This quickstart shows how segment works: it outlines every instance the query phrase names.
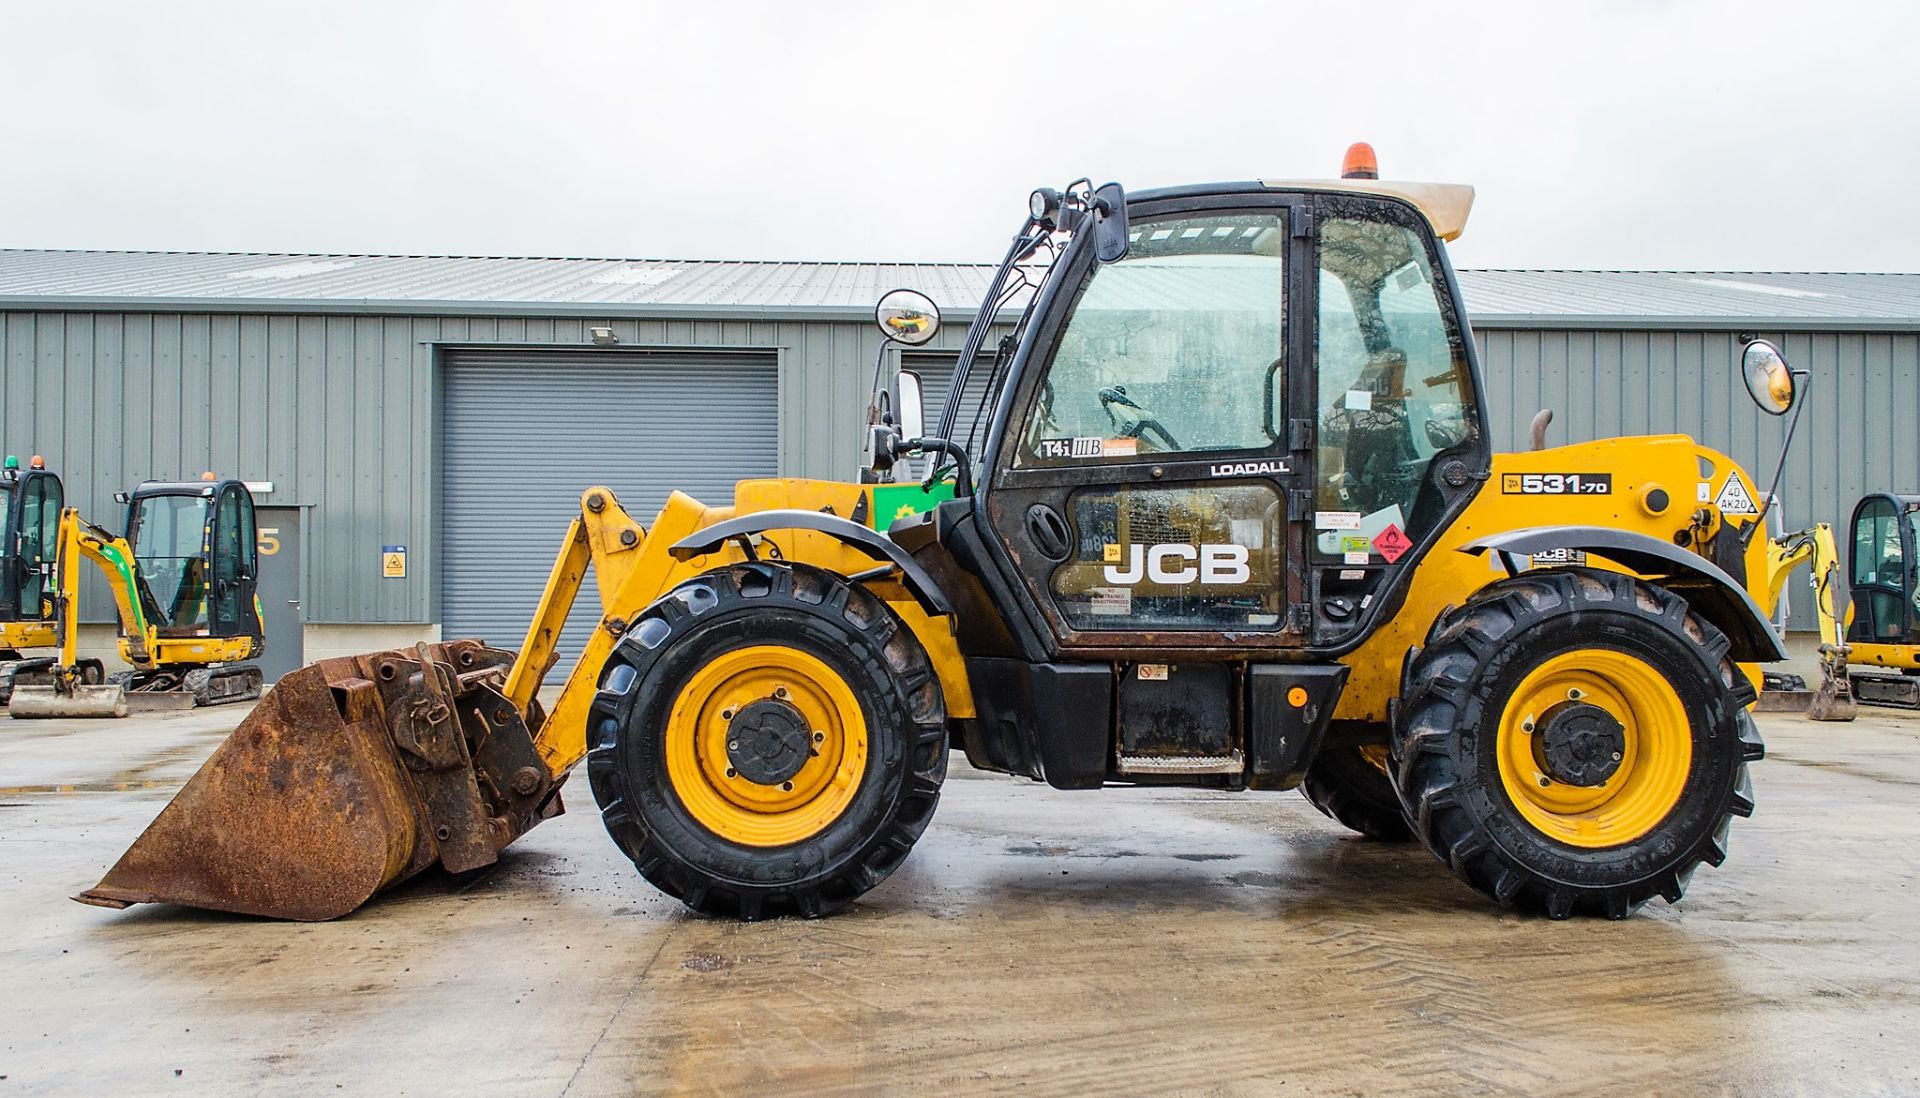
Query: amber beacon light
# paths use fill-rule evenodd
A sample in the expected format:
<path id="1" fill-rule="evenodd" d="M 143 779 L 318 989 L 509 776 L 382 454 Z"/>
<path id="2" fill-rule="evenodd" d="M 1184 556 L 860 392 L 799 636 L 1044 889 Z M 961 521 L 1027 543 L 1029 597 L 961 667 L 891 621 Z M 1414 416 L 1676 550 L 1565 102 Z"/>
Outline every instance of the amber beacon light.
<path id="1" fill-rule="evenodd" d="M 1356 142 L 1349 147 L 1343 159 L 1341 177 L 1345 179 L 1379 179 L 1376 154 L 1372 146 L 1365 142 Z"/>

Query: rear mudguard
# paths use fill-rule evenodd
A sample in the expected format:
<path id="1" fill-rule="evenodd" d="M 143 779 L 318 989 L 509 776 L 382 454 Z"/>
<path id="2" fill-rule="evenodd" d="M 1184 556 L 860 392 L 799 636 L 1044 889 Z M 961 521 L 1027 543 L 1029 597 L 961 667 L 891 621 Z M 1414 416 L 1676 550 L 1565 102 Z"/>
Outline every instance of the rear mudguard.
<path id="1" fill-rule="evenodd" d="M 1496 553 L 1511 574 L 1525 568 L 1516 558 L 1554 550 L 1572 550 L 1604 557 L 1676 592 L 1702 617 L 1714 624 L 1732 642 L 1731 656 L 1738 662 L 1772 662 L 1789 658 L 1778 635 L 1753 596 L 1730 575 L 1706 558 L 1654 537 L 1616 529 L 1588 526 L 1529 527 L 1481 538 L 1460 547 L 1460 551 L 1474 555 Z"/>

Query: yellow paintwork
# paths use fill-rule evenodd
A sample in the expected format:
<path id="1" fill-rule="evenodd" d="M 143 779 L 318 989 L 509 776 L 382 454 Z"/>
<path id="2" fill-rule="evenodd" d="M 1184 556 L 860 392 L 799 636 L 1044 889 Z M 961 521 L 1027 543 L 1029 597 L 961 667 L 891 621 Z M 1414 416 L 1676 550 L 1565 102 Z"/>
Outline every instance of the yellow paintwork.
<path id="1" fill-rule="evenodd" d="M 769 847 L 800 842 L 820 832 L 840 816 L 859 788 L 866 764 L 869 737 L 861 706 L 849 686 L 826 663 L 803 651 L 779 645 L 756 645 L 729 651 L 701 665 L 675 699 L 666 726 L 664 748 L 668 778 L 678 798 L 695 820 L 719 836 L 750 846 Z M 733 770 L 728 751 L 730 725 L 738 708 L 762 699 L 778 699 L 798 710 L 812 730 L 813 752 L 791 779 L 778 784 L 760 784 Z"/>
<path id="2" fill-rule="evenodd" d="M 554 706 L 536 735 L 536 747 L 552 773 L 565 773 L 585 755 L 588 710 L 609 652 L 628 622 L 674 585 L 711 569 L 746 559 L 735 543 L 682 563 L 672 559 L 668 548 L 686 536 L 736 515 L 777 509 L 830 510 L 850 518 L 864 497 L 871 508 L 871 485 L 785 478 L 742 481 L 736 485 L 734 507 L 710 507 L 674 491 L 650 527 L 643 529 L 604 486 L 582 492 L 582 512 L 566 536 L 524 644 L 508 678 L 507 693 L 525 712 L 553 661 L 553 643 L 582 584 L 585 560 L 590 559 L 599 580 L 602 627 L 592 633 Z M 949 717 L 972 717 L 974 710 L 964 665 L 946 620 L 930 617 L 906 588 L 892 578 L 867 581 L 866 588 L 889 605 L 922 643 L 940 680 Z M 808 563 L 846 576 L 873 568 L 874 560 L 827 534 L 813 531 L 769 531 L 758 548 L 763 557 Z M 620 535 L 631 530 L 630 544 Z"/>
<path id="3" fill-rule="evenodd" d="M 1502 711 L 1496 738 L 1496 758 L 1502 785 L 1520 814 L 1543 834 L 1573 846 L 1603 849 L 1636 840 L 1655 828 L 1681 798 L 1691 766 L 1691 725 L 1678 695 L 1657 669 L 1635 657 L 1599 647 L 1558 654 L 1536 666 L 1518 685 Z M 1605 710 L 1622 724 L 1624 745 L 1614 774 L 1598 786 L 1579 786 L 1551 780 L 1544 759 L 1538 726 L 1552 706 L 1565 702 L 1585 703 Z"/>
<path id="4" fill-rule="evenodd" d="M 1719 527 L 1721 516 L 1713 503 L 1700 501 L 1699 485 L 1708 484 L 1708 500 L 1717 495 L 1728 475 L 1738 476 L 1750 499 L 1760 495 L 1733 460 L 1682 435 L 1618 438 L 1494 456 L 1490 480 L 1416 568 L 1403 605 L 1357 649 L 1341 661 L 1352 669 L 1334 718 L 1385 723 L 1388 701 L 1398 695 L 1402 663 L 1409 648 L 1423 644 L 1428 629 L 1445 608 L 1462 604 L 1474 591 L 1506 575 L 1496 558 L 1459 552 L 1460 546 L 1495 533 L 1534 526 L 1587 525 L 1626 530 L 1670 541 L 1679 533 L 1690 533 L 1686 547 L 1704 554 L 1705 542 Z M 1531 473 L 1603 473 L 1612 474 L 1612 491 L 1605 495 L 1525 495 L 1504 493 L 1505 477 Z M 1767 540 L 1756 537 L 1747 549 L 1747 574 L 1765 584 Z M 1643 504 L 1647 494 L 1657 486 L 1669 494 L 1666 512 L 1655 515 Z M 1757 687 L 1761 675 L 1757 665 L 1741 667 Z M 1705 523 L 1694 527 L 1695 513 L 1701 513 Z M 1597 557 L 1590 564 L 1606 567 Z"/>
<path id="5" fill-rule="evenodd" d="M 1898 668 L 1920 668 L 1920 646 L 1865 642 L 1851 643 L 1847 646 L 1848 661 L 1852 663 Z"/>
<path id="6" fill-rule="evenodd" d="M 15 650 L 56 647 L 58 643 L 56 624 L 51 621 L 33 621 L 29 622 L 10 622 L 0 623 L 0 648 Z"/>
<path id="7" fill-rule="evenodd" d="M 1398 695 L 1401 665 L 1408 648 L 1419 645 L 1440 612 L 1505 574 L 1495 559 L 1458 552 L 1460 546 L 1486 535 L 1535 525 L 1590 525 L 1634 531 L 1668 541 L 1684 532 L 1688 548 L 1701 553 L 1723 519 L 1713 503 L 1700 500 L 1717 496 L 1728 476 L 1738 477 L 1749 498 L 1759 498 L 1751 482 L 1732 460 L 1681 435 L 1611 439 L 1494 457 L 1492 478 L 1417 567 L 1403 603 L 1345 662 L 1352 670 L 1335 718 L 1385 723 L 1389 701 Z M 554 774 L 565 773 L 585 755 L 587 714 L 607 655 L 628 621 L 674 585 L 707 570 L 746 559 L 734 543 L 685 562 L 674 562 L 667 549 L 685 536 L 737 515 L 789 507 L 851 516 L 872 486 L 801 478 L 740 481 L 731 507 L 711 507 L 674 492 L 649 529 L 643 529 L 603 486 L 582 493 L 582 514 L 567 535 L 525 643 L 508 679 L 508 694 L 525 709 L 551 663 L 555 636 L 581 585 L 587 558 L 599 577 L 603 627 L 594 631 L 535 741 L 543 759 Z M 902 618 L 925 648 L 941 683 L 948 716 L 967 719 L 975 713 L 964 664 L 947 621 L 929 616 L 897 580 L 868 581 L 867 586 Z M 786 530 L 768 532 L 758 550 L 767 557 L 808 563 L 843 575 L 869 570 L 874 561 L 823 532 Z M 1518 495 L 1503 492 L 1503 477 L 1528 473 L 1609 473 L 1612 491 L 1605 495 Z M 1766 595 L 1768 541 L 1756 538 L 1748 548 L 1748 575 L 1758 578 L 1757 598 Z M 1644 501 L 1656 486 L 1670 496 L 1666 512 L 1654 515 Z M 1742 665 L 1757 688 L 1759 667 Z M 621 541 L 621 531 L 632 531 L 631 544 Z M 603 497 L 598 512 L 590 504 L 596 495 Z"/>

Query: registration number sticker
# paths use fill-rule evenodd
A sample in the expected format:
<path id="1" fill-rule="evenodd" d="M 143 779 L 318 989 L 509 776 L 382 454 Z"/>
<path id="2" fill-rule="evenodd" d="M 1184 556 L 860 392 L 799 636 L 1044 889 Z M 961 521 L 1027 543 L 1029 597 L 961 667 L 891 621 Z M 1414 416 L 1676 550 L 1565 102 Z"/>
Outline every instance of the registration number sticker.
<path id="1" fill-rule="evenodd" d="M 1612 487 L 1612 475 L 1608 473 L 1505 473 L 1501 479 L 1502 494 L 1541 495 L 1610 495 Z"/>

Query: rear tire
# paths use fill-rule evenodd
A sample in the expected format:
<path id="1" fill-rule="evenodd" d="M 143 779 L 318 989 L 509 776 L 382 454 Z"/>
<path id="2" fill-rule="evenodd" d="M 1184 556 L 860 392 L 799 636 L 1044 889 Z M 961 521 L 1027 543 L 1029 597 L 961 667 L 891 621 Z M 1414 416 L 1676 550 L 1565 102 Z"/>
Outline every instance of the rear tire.
<path id="1" fill-rule="evenodd" d="M 588 776 L 608 831 L 649 882 L 699 912 L 751 920 L 775 914 L 823 915 L 840 909 L 884 879 L 902 862 L 932 817 L 948 762 L 944 701 L 928 657 L 909 629 L 877 597 L 840 576 L 801 564 L 755 562 L 718 569 L 681 584 L 639 614 L 607 661 L 589 720 Z M 764 742 L 763 754 L 735 752 Z"/>
<path id="2" fill-rule="evenodd" d="M 1307 801 L 1326 816 L 1361 835 L 1383 842 L 1406 842 L 1413 836 L 1385 764 L 1387 749 L 1383 746 L 1342 745 L 1324 749 L 1315 757 L 1299 789 Z"/>
<path id="3" fill-rule="evenodd" d="M 1655 895 L 1676 903 L 1699 865 L 1723 863 L 1731 818 L 1754 811 L 1747 766 L 1765 751 L 1745 707 L 1755 699 L 1751 685 L 1730 658 L 1727 638 L 1671 591 L 1613 572 L 1568 568 L 1519 575 L 1491 585 L 1436 624 L 1425 649 L 1411 656 L 1391 760 L 1397 789 L 1417 835 L 1463 881 L 1503 905 L 1563 918 L 1576 913 L 1622 918 Z"/>

